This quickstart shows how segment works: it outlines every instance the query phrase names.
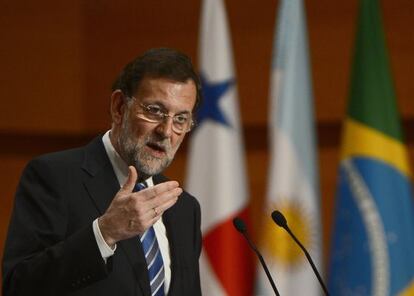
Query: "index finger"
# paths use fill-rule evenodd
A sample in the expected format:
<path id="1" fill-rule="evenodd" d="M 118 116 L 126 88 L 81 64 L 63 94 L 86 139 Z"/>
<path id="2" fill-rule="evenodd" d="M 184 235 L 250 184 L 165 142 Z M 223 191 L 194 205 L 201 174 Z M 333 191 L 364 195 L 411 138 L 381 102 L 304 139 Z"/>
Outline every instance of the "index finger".
<path id="1" fill-rule="evenodd" d="M 169 181 L 158 184 L 157 184 L 142 191 L 139 192 L 141 192 L 148 198 L 152 198 L 156 196 L 160 195 L 164 193 L 175 189 L 179 187 L 179 183 L 176 181 Z"/>

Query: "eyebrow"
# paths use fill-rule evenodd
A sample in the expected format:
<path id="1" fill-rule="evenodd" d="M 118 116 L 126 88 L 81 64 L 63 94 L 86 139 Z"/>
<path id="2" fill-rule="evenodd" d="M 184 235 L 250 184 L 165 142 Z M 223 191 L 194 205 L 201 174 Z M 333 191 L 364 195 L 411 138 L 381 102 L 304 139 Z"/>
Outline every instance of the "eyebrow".
<path id="1" fill-rule="evenodd" d="M 160 107 L 163 111 L 171 111 L 167 109 L 164 104 L 158 101 L 156 101 L 154 102 L 149 103 L 143 102 L 143 103 L 148 106 L 152 105 L 156 105 Z M 180 111 L 174 114 L 175 117 L 175 115 L 188 114 L 192 114 L 192 111 L 184 110 L 182 111 Z"/>

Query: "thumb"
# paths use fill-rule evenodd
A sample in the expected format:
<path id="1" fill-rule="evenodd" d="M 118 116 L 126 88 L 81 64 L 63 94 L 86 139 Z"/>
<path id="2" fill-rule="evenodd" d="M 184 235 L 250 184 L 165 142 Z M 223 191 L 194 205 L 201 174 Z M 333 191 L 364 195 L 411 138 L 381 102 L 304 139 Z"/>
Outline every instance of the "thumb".
<path id="1" fill-rule="evenodd" d="M 121 191 L 131 193 L 133 190 L 137 180 L 137 172 L 134 166 L 129 166 L 128 169 L 129 170 L 128 177 L 126 181 L 123 186 L 122 185 Z"/>

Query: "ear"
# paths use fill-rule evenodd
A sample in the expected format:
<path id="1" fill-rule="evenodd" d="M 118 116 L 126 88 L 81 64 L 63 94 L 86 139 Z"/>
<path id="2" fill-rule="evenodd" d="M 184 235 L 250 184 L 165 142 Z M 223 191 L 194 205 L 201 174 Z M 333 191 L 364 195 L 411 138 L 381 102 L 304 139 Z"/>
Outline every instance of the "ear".
<path id="1" fill-rule="evenodd" d="M 124 112 L 125 112 L 126 108 L 126 101 L 124 95 L 121 90 L 115 90 L 111 95 L 110 114 L 111 112 L 112 123 L 117 125 L 121 124 Z"/>

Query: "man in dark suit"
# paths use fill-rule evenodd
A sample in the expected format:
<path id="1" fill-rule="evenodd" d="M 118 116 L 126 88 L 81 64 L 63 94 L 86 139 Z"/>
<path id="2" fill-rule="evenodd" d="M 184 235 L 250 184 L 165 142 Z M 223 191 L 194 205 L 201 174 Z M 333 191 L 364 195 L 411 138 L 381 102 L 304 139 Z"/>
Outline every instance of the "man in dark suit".
<path id="1" fill-rule="evenodd" d="M 200 295 L 199 260 L 201 249 L 200 214 L 199 205 L 195 198 L 182 190 L 176 181 L 169 181 L 160 174 L 171 162 L 185 135 L 193 125 L 193 115 L 200 98 L 200 83 L 187 56 L 172 49 L 155 49 L 147 52 L 127 65 L 114 83 L 110 106 L 112 125 L 111 130 L 96 138 L 85 147 L 45 155 L 32 160 L 24 170 L 16 194 L 3 260 L 3 296 L 16 295 L 176 295 Z"/>

